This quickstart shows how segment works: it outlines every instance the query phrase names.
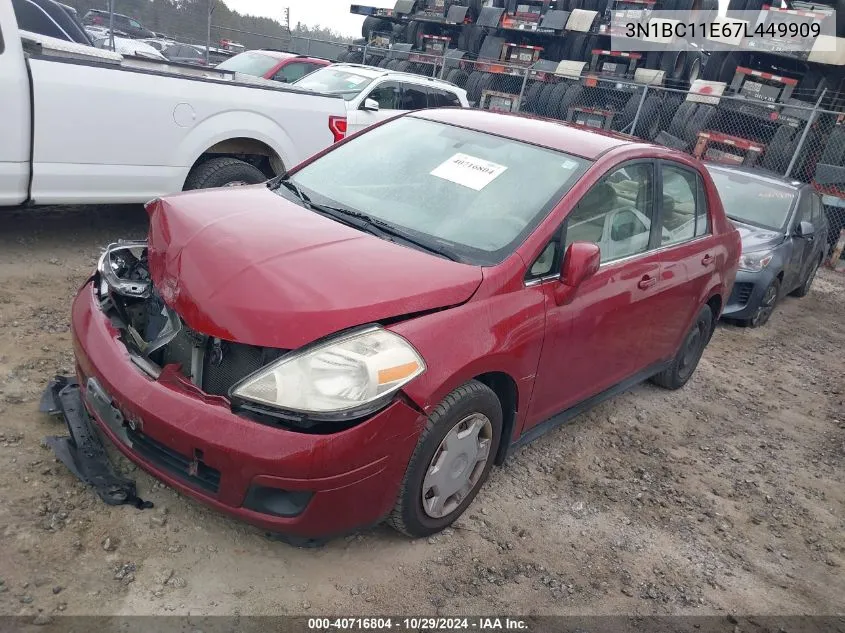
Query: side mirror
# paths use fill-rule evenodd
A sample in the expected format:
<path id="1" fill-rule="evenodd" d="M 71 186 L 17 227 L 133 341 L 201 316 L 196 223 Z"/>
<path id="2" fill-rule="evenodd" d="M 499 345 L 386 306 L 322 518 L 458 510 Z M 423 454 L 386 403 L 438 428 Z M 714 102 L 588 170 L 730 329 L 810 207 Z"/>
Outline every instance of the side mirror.
<path id="1" fill-rule="evenodd" d="M 380 109 L 380 105 L 376 100 L 367 98 L 364 102 L 362 106 L 363 110 L 374 112 L 378 112 Z"/>
<path id="2" fill-rule="evenodd" d="M 568 248 L 564 256 L 561 268 L 560 284 L 555 291 L 555 297 L 557 305 L 564 305 L 571 302 L 576 292 L 583 282 L 598 272 L 601 262 L 601 253 L 600 248 L 597 244 L 589 242 L 574 242 Z"/>
<path id="3" fill-rule="evenodd" d="M 806 221 L 801 221 L 796 228 L 795 232 L 798 237 L 802 237 L 806 238 L 814 235 L 815 231 L 814 225 L 810 222 Z"/>

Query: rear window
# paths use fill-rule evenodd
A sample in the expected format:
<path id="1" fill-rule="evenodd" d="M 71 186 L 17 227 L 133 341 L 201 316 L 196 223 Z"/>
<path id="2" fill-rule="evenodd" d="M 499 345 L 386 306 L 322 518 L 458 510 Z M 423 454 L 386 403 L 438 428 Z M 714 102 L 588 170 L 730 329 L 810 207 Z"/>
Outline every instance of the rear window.
<path id="1" fill-rule="evenodd" d="M 780 230 L 784 228 L 798 192 L 794 188 L 737 171 L 708 167 L 721 199 L 726 213 L 730 219 L 750 225 L 773 230 Z"/>
<path id="2" fill-rule="evenodd" d="M 263 76 L 271 70 L 278 64 L 280 60 L 274 57 L 260 53 L 251 51 L 239 54 L 221 63 L 217 68 L 219 69 L 242 73 L 259 77 Z"/>

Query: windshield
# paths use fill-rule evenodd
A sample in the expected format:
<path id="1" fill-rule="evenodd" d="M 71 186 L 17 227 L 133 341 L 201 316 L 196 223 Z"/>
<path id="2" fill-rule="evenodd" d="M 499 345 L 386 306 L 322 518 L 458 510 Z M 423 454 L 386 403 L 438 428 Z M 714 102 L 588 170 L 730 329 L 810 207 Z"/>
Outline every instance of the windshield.
<path id="1" fill-rule="evenodd" d="M 372 82 L 372 78 L 352 72 L 348 70 L 326 67 L 304 77 L 293 84 L 301 88 L 322 93 L 338 94 L 348 101 L 353 99 Z"/>
<path id="2" fill-rule="evenodd" d="M 459 260 L 478 265 L 495 265 L 508 256 L 541 221 L 584 172 L 589 163 L 583 159 L 506 138 L 413 117 L 403 117 L 373 129 L 330 152 L 293 174 L 290 180 L 316 203 L 349 209 L 396 227 L 435 249 L 454 255 Z M 280 189 L 279 195 L 290 195 L 286 189 Z"/>
<path id="3" fill-rule="evenodd" d="M 727 216 L 731 219 L 755 226 L 779 231 L 784 228 L 797 193 L 793 188 L 768 181 L 763 181 L 742 173 L 708 167 L 721 198 Z"/>
<path id="4" fill-rule="evenodd" d="M 276 66 L 280 60 L 274 57 L 255 52 L 244 52 L 229 59 L 218 65 L 217 69 L 225 70 L 242 73 L 259 77 L 262 77 Z"/>

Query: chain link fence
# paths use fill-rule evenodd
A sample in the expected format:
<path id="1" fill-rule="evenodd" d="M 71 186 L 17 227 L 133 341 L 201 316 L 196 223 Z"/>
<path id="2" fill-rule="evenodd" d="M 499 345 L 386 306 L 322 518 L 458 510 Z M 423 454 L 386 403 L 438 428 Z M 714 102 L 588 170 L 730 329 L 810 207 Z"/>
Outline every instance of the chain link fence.
<path id="1" fill-rule="evenodd" d="M 574 68 L 572 75 L 562 74 L 559 64 L 541 61 L 528 64 L 507 63 L 481 54 L 473 56 L 447 49 L 443 54 L 432 54 L 360 45 L 339 58 L 343 61 L 362 63 L 444 79 L 465 89 L 472 107 L 505 112 L 521 112 L 622 133 L 683 151 L 702 159 L 761 169 L 799 181 L 813 184 L 822 195 L 829 226 L 828 245 L 832 252 L 845 226 L 845 114 L 832 109 L 835 101 L 825 92 L 804 95 L 793 89 L 784 103 L 764 101 L 742 94 L 705 94 L 634 81 L 621 77 L 580 76 L 581 68 Z"/>

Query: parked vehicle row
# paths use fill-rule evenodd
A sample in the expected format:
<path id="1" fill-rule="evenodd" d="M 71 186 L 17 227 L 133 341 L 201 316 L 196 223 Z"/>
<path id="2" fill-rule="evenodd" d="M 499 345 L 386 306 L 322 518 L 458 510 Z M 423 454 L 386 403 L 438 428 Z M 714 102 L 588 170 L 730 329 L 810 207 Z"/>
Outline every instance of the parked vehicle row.
<path id="1" fill-rule="evenodd" d="M 4 114 L 0 123 L 0 205 L 146 202 L 168 192 L 238 183 L 258 183 L 283 172 L 345 136 L 347 113 L 343 99 L 210 68 L 173 67 L 161 60 L 136 56 L 141 40 L 131 40 L 134 52 L 129 56 L 19 30 L 11 0 L 0 0 L 0 90 L 3 95 Z M 96 125 L 80 125 L 79 121 L 96 121 Z"/>

